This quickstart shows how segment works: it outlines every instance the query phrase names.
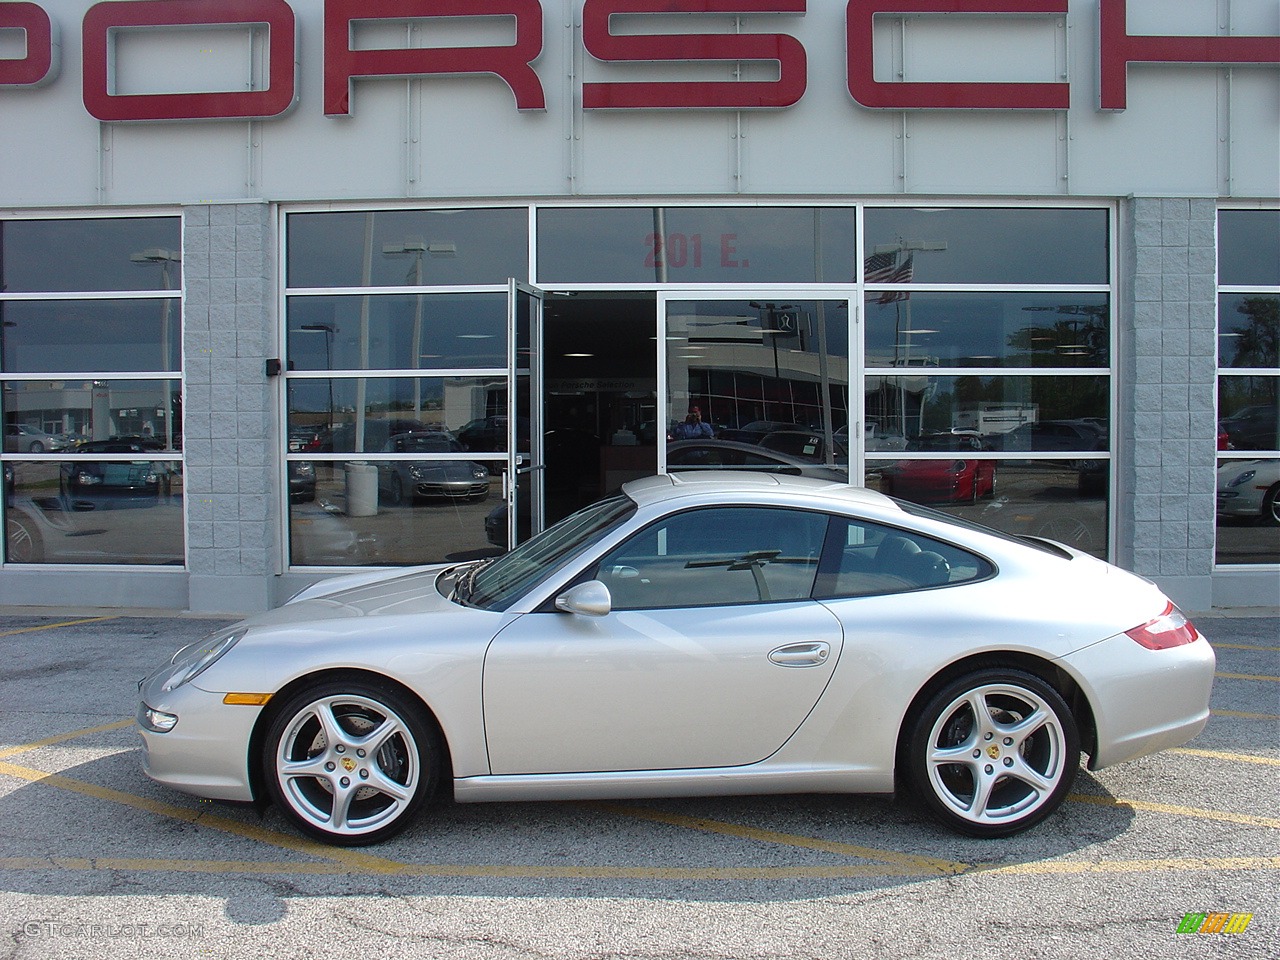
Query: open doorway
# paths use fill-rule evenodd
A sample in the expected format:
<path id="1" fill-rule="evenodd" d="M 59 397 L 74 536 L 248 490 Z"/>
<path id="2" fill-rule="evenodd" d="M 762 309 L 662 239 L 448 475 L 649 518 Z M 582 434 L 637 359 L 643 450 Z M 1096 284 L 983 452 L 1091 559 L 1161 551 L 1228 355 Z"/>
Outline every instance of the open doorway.
<path id="1" fill-rule="evenodd" d="M 547 525 L 610 493 L 628 480 L 658 472 L 657 443 L 666 438 L 657 407 L 656 295 L 649 293 L 586 292 L 548 295 L 544 303 L 543 344 L 545 459 L 545 508 Z"/>

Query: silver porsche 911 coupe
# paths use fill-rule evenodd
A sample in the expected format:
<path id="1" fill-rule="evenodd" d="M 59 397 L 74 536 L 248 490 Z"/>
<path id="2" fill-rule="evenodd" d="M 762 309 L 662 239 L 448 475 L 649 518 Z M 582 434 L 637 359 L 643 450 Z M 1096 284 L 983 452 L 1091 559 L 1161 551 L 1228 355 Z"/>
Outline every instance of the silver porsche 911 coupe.
<path id="1" fill-rule="evenodd" d="M 1085 752 L 1092 770 L 1188 741 L 1206 724 L 1215 659 L 1209 644 L 1154 584 L 1057 543 L 1015 538 L 870 491 L 813 479 L 761 474 L 702 472 L 640 479 L 497 559 L 355 574 L 317 583 L 274 611 L 256 615 L 185 649 L 140 683 L 144 771 L 159 782 L 203 797 L 275 803 L 305 833 L 342 846 L 376 843 L 398 832 L 445 786 L 461 802 L 813 792 L 889 792 L 909 786 L 944 823 L 977 837 L 1005 836 L 1037 824 L 1064 800 Z"/>

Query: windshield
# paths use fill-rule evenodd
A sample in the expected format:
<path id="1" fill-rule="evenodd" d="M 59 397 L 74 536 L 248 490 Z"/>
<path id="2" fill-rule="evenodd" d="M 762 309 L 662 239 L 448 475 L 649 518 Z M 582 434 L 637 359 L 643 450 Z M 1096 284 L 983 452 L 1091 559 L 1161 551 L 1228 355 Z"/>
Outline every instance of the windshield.
<path id="1" fill-rule="evenodd" d="M 497 611 L 504 611 L 535 582 L 558 567 L 561 562 L 596 540 L 635 511 L 636 504 L 627 497 L 616 497 L 591 505 L 563 520 L 478 570 L 470 581 L 469 591 L 462 591 L 461 600 L 470 605 Z"/>

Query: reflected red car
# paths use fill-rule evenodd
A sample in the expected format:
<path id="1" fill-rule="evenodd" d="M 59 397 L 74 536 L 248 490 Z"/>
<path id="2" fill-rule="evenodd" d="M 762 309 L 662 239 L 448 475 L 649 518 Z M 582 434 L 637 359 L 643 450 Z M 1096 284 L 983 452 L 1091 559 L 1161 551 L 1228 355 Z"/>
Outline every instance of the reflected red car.
<path id="1" fill-rule="evenodd" d="M 917 502 L 945 502 L 974 501 L 995 496 L 995 463 L 988 460 L 915 460 L 897 462 L 882 472 L 881 490 L 888 494 Z"/>
<path id="2" fill-rule="evenodd" d="M 882 469 L 881 491 L 916 502 L 945 503 L 968 501 L 995 497 L 995 461 L 965 459 L 900 460 Z M 914 438 L 909 450 L 971 452 L 982 449 L 980 439 L 966 434 L 938 434 Z"/>

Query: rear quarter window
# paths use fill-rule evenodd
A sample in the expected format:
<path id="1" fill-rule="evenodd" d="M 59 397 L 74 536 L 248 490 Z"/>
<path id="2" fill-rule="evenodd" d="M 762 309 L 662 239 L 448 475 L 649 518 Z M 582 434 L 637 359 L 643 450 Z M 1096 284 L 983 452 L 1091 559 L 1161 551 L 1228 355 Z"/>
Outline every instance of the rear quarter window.
<path id="1" fill-rule="evenodd" d="M 989 561 L 971 552 L 922 534 L 850 518 L 833 518 L 813 595 L 815 599 L 832 599 L 889 594 L 948 586 L 986 579 L 995 573 L 995 568 Z"/>

